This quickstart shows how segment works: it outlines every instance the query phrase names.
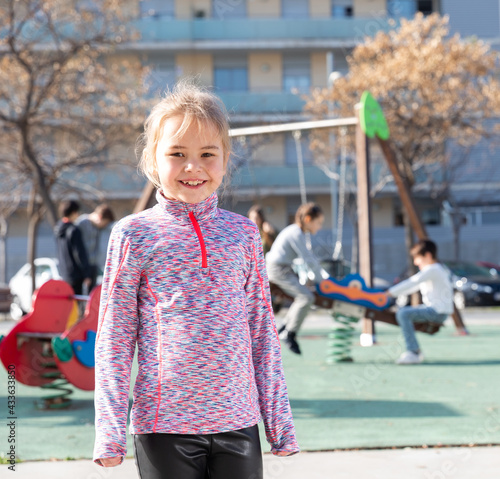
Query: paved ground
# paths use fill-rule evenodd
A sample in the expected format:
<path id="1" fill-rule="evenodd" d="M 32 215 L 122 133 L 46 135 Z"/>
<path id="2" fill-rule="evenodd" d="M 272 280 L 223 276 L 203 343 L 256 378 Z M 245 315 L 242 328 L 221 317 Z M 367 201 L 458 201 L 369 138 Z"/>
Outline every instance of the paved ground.
<path id="1" fill-rule="evenodd" d="M 271 479 L 491 479 L 498 479 L 500 475 L 500 447 L 483 447 L 469 448 L 460 448 L 371 450 L 324 452 L 304 452 L 289 458 L 278 458 L 265 454 L 264 459 L 264 479 Z M 138 479 L 134 459 L 127 459 L 122 465 L 115 468 L 105 469 L 95 465 L 90 461 L 29 462 L 17 464 L 15 473 L 11 476 L 7 475 L 7 466 L 0 466 L 1 476 L 20 479 Z"/>
<path id="2" fill-rule="evenodd" d="M 395 366 L 393 361 L 401 348 L 398 328 L 382 324 L 377 330 L 378 345 L 370 348 L 361 348 L 355 335 L 352 351 L 354 363 L 326 365 L 327 334 L 332 322 L 328 315 L 317 311 L 309 316 L 299 339 L 305 353 L 300 358 L 283 349 L 283 359 L 299 442 L 304 452 L 290 458 L 280 459 L 265 453 L 265 479 L 327 478 L 442 479 L 498 479 L 500 473 L 500 310 L 478 309 L 464 312 L 464 319 L 471 333 L 468 337 L 457 337 L 451 320 L 437 336 L 419 335 L 426 357 L 425 364 L 414 367 Z M 93 438 L 93 394 L 75 390 L 73 406 L 65 411 L 40 411 L 32 406 L 41 393 L 38 389 L 19 385 L 17 391 L 18 424 L 16 452 L 24 462 L 16 464 L 16 478 L 137 478 L 131 450 L 124 465 L 109 470 L 94 466 L 90 460 Z M 0 367 L 0 408 L 6 411 L 6 373 Z M 8 460 L 7 427 L 7 423 L 0 430 L 0 454 Z M 0 334 L 8 332 L 14 323 L 0 320 Z M 477 447 L 426 447 L 438 445 L 451 446 L 472 444 Z M 2 477 L 9 471 L 6 463 L 0 467 Z M 83 458 L 79 460 L 49 460 Z"/>

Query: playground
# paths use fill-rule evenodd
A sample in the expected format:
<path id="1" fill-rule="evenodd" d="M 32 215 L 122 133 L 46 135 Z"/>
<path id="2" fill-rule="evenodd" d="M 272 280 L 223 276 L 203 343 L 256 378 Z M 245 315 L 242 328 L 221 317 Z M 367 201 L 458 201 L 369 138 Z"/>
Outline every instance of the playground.
<path id="1" fill-rule="evenodd" d="M 498 309 L 466 310 L 463 316 L 456 310 L 442 327 L 426 322 L 415 325 L 426 360 L 421 365 L 397 365 L 393 362 L 405 348 L 387 296 L 372 287 L 371 227 L 367 172 L 368 160 L 367 137 L 377 136 L 416 234 L 420 239 L 428 237 L 408 192 L 400 180 L 388 138 L 387 126 L 379 107 L 367 95 L 361 112 L 358 157 L 359 273 L 341 279 L 330 277 L 316 286 L 316 309 L 309 316 L 299 336 L 303 354 L 297 357 L 284 348 L 282 352 L 291 405 L 299 444 L 303 451 L 329 454 L 315 465 L 316 477 L 335 477 L 335 454 L 358 451 L 427 450 L 447 449 L 455 455 L 446 470 L 431 464 L 436 458 L 423 459 L 410 476 L 402 464 L 406 477 L 471 477 L 462 474 L 475 466 L 471 451 L 491 451 L 496 455 L 500 441 L 500 368 L 500 313 Z M 17 323 L 1 321 L 0 359 L 5 367 L 0 370 L 0 397 L 4 398 L 7 421 L 0 451 L 5 467 L 13 466 L 28 473 L 34 461 L 83 460 L 90 468 L 94 438 L 94 347 L 100 289 L 92 291 L 82 318 L 77 321 L 79 300 L 68 285 L 60 281 L 48 281 L 35 293 L 33 310 Z M 266 471 L 266 478 L 283 476 L 294 479 L 300 467 L 310 470 L 305 464 L 311 459 L 307 454 L 305 459 L 290 459 L 290 463 L 280 463 L 281 473 Z M 263 133 L 262 128 L 233 131 L 233 137 Z M 361 477 L 348 463 L 339 477 Z M 311 124 L 281 125 L 282 131 L 312 128 Z M 384 462 L 375 477 L 388 477 L 389 462 Z M 260 428 L 264 452 L 270 449 Z M 337 120 L 328 120 L 320 127 L 332 127 Z M 129 437 L 127 456 L 132 457 L 132 441 Z M 116 477 L 120 472 L 106 471 L 104 475 Z M 266 454 L 265 469 L 274 459 Z M 349 124 L 358 124 L 358 119 L 343 119 Z M 150 193 L 146 189 L 142 203 L 146 204 Z M 46 477 L 55 477 L 48 464 Z M 135 477 L 135 471 L 127 469 L 127 477 Z M 138 372 L 134 361 L 132 379 Z M 482 479 L 490 478 L 483 470 Z M 271 133 L 277 127 L 266 127 Z M 490 459 L 481 462 L 488 466 Z"/>
<path id="2" fill-rule="evenodd" d="M 352 347 L 353 363 L 327 363 L 328 334 L 333 322 L 327 311 L 318 309 L 307 318 L 300 338 L 304 354 L 299 358 L 283 348 L 283 360 L 299 443 L 303 451 L 330 451 L 408 447 L 425 448 L 456 446 L 478 446 L 473 448 L 456 449 L 454 465 L 466 465 L 469 455 L 480 449 L 483 455 L 490 445 L 500 445 L 500 355 L 498 347 L 500 340 L 500 312 L 494 309 L 465 311 L 464 319 L 471 334 L 459 337 L 450 318 L 436 335 L 418 333 L 426 358 L 423 364 L 416 366 L 398 366 L 393 363 L 402 348 L 399 327 L 376 322 L 376 345 L 362 348 L 355 338 Z M 93 392 L 73 388 L 72 403 L 69 408 L 40 410 L 35 406 L 43 392 L 38 388 L 16 383 L 16 453 L 21 461 L 91 459 L 94 436 Z M 7 409 L 7 370 L 0 368 L 0 382 L 2 402 Z M 7 425 L 4 427 L 0 451 L 5 459 L 9 450 Z M 14 322 L 4 321 L 0 323 L 3 335 L 14 326 Z M 317 477 L 337 477 L 332 472 L 324 471 L 326 475 Z M 132 443 L 129 439 L 128 455 L 132 457 Z M 264 452 L 270 451 L 262 436 Z M 335 452 L 329 460 L 334 468 Z M 355 333 L 362 331 L 358 322 Z M 23 462 L 16 466 L 23 472 Z M 357 461 L 358 454 L 354 453 L 353 461 Z M 423 474 L 408 477 L 428 477 Z M 442 477 L 462 477 L 450 475 Z"/>

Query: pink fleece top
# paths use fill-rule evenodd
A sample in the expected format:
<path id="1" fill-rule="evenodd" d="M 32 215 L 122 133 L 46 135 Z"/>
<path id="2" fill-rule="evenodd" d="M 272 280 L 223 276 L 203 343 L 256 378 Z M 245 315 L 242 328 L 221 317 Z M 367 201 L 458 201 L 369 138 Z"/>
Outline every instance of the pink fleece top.
<path id="1" fill-rule="evenodd" d="M 267 437 L 273 451 L 299 452 L 282 366 L 280 346 L 275 327 L 268 282 L 258 228 L 247 218 L 218 208 L 216 193 L 197 205 L 168 200 L 158 193 L 158 204 L 149 210 L 121 219 L 113 229 L 109 244 L 103 281 L 95 355 L 96 386 L 95 390 L 96 428 L 94 459 L 98 464 L 100 458 L 126 455 L 126 437 L 131 369 L 136 343 L 138 350 L 138 374 L 135 380 L 129 433 L 134 434 L 156 433 L 213 434 L 253 426 L 263 418 Z"/>

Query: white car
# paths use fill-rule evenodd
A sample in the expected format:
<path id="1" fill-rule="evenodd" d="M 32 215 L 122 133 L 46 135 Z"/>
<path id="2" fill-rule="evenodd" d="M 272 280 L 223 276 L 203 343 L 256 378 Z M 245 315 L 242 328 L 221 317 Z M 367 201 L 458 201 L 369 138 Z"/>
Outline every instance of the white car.
<path id="1" fill-rule="evenodd" d="M 13 320 L 18 320 L 31 310 L 32 304 L 32 297 L 33 293 L 31 285 L 31 265 L 26 262 L 10 280 L 9 285 L 13 299 L 10 308 L 10 314 Z M 58 267 L 58 260 L 54 258 L 42 257 L 35 259 L 35 285 L 36 289 L 46 282 L 51 279 L 62 279 Z"/>

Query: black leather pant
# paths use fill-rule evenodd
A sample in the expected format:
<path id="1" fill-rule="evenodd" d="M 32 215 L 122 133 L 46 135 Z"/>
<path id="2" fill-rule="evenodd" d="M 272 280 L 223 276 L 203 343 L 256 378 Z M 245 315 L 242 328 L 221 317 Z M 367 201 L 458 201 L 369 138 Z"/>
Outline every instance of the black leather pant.
<path id="1" fill-rule="evenodd" d="M 215 434 L 200 435 L 167 434 L 159 433 L 134 435 L 134 453 L 140 479 L 263 479 L 262 455 L 259 436 L 258 425 L 250 427 L 234 431 Z"/>

